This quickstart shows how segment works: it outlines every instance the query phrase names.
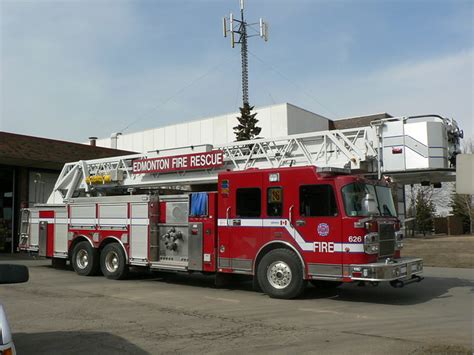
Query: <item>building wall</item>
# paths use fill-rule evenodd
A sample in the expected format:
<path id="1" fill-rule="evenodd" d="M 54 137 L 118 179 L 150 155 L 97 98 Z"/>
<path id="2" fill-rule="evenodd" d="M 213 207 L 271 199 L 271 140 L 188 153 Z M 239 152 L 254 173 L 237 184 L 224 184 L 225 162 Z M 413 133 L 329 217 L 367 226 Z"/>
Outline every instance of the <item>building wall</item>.
<path id="1" fill-rule="evenodd" d="M 287 107 L 288 111 L 287 115 L 288 119 L 288 134 L 294 134 L 311 132 L 329 130 L 329 120 L 326 118 L 317 114 L 311 112 L 290 104 L 288 104 Z"/>
<path id="2" fill-rule="evenodd" d="M 35 170 L 30 170 L 29 173 L 28 192 L 28 205 L 31 206 L 38 203 L 46 203 L 49 197 L 53 190 L 58 177 L 59 173 L 46 172 Z"/>
<path id="3" fill-rule="evenodd" d="M 118 149 L 143 152 L 194 145 L 209 144 L 215 145 L 228 143 L 235 140 L 233 129 L 238 123 L 236 117 L 240 114 L 235 112 L 229 114 L 152 129 L 139 132 L 124 134 L 118 138 L 117 145 Z M 260 136 L 265 138 L 286 136 L 295 133 L 304 133 L 319 130 L 328 130 L 328 119 L 318 115 L 289 104 L 284 103 L 256 109 L 258 124 L 262 129 Z M 110 138 L 97 139 L 97 146 L 110 147 L 111 143 Z"/>

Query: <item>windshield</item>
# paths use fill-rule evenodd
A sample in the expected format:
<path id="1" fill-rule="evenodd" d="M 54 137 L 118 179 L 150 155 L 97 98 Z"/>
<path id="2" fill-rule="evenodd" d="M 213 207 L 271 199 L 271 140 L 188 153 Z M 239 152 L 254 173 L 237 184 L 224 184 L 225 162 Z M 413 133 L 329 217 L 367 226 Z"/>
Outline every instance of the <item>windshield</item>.
<path id="1" fill-rule="evenodd" d="M 378 186 L 361 183 L 353 183 L 343 187 L 342 190 L 343 197 L 346 214 L 349 216 L 370 216 L 368 215 L 396 216 L 396 212 L 390 189 L 390 188 L 383 186 Z M 371 210 L 368 202 L 373 200 L 376 202 L 376 207 L 375 211 Z"/>
<path id="2" fill-rule="evenodd" d="M 383 216 L 396 216 L 396 211 L 395 207 L 390 188 L 389 187 L 381 186 L 375 186 L 376 194 L 378 202 L 379 210 L 380 214 Z"/>

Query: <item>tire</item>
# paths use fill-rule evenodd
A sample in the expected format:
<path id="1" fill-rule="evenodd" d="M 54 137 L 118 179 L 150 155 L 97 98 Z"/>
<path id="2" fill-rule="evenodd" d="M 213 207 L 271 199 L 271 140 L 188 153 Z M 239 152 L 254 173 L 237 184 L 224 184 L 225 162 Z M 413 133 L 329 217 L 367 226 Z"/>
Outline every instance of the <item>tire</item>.
<path id="1" fill-rule="evenodd" d="M 117 243 L 110 243 L 105 246 L 101 252 L 100 257 L 100 266 L 103 274 L 106 278 L 111 279 L 118 280 L 126 278 L 128 275 L 129 269 L 126 258 L 125 254 L 121 245 Z"/>
<path id="2" fill-rule="evenodd" d="M 316 280 L 312 280 L 310 281 L 313 286 L 319 289 L 334 289 L 342 285 L 343 282 L 336 281 Z"/>
<path id="3" fill-rule="evenodd" d="M 301 263 L 298 257 L 293 251 L 286 249 L 274 249 L 264 256 L 260 262 L 257 271 L 258 283 L 264 292 L 272 298 L 286 299 L 290 299 L 298 297 L 304 292 L 307 282 L 303 278 L 303 271 Z"/>
<path id="4" fill-rule="evenodd" d="M 57 268 L 62 269 L 60 268 L 65 268 L 67 263 L 67 259 L 59 258 L 52 258 L 52 264 L 51 264 L 53 268 Z"/>
<path id="5" fill-rule="evenodd" d="M 29 279 L 29 272 L 28 268 L 24 265 L 7 264 L 3 264 L 0 269 L 0 284 L 10 284 L 27 282 Z M 0 314 L 4 312 L 0 310 Z"/>
<path id="6" fill-rule="evenodd" d="M 254 276 L 252 280 L 252 287 L 255 292 L 262 293 L 263 291 L 259 283 L 257 274 Z"/>
<path id="7" fill-rule="evenodd" d="M 97 249 L 93 248 L 88 241 L 82 241 L 74 246 L 71 261 L 71 263 L 76 273 L 82 276 L 93 276 L 98 274 L 99 270 L 99 255 Z"/>

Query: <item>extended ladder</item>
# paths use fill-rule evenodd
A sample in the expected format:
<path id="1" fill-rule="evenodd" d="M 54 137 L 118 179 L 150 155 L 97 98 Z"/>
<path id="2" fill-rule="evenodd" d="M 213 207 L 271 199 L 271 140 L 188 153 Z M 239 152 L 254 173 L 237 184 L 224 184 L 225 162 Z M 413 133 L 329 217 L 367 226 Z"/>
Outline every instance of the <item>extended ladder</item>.
<path id="1" fill-rule="evenodd" d="M 95 189 L 103 189 L 145 187 L 155 188 L 161 186 L 171 185 L 175 186 L 210 183 L 216 183 L 219 170 L 212 169 L 193 171 L 179 171 L 167 173 L 135 174 L 132 170 L 132 162 L 137 159 L 147 159 L 217 150 L 222 150 L 224 157 L 224 165 L 221 169 L 234 170 L 244 170 L 250 168 L 273 168 L 312 165 L 327 167 L 349 168 L 355 171 L 370 173 L 397 171 L 399 165 L 402 172 L 407 170 L 405 162 L 415 154 L 426 160 L 428 165 L 421 166 L 421 170 L 429 171 L 431 159 L 429 139 L 424 143 L 409 136 L 404 132 L 419 130 L 419 116 L 417 122 L 407 124 L 410 117 L 387 119 L 375 122 L 369 126 L 340 130 L 332 130 L 293 135 L 279 138 L 257 139 L 213 146 L 209 145 L 164 150 L 138 154 L 69 163 L 65 164 L 47 203 L 62 203 L 64 199 L 68 199 L 78 192 L 91 192 L 91 177 L 99 177 L 107 176 L 100 185 L 94 185 Z M 436 168 L 448 168 L 451 155 L 447 152 L 458 150 L 460 131 L 455 121 L 436 116 L 426 116 L 422 121 L 425 136 L 438 134 L 444 146 L 441 159 L 436 160 Z M 393 154 L 398 154 L 392 147 L 401 147 L 402 157 Z"/>

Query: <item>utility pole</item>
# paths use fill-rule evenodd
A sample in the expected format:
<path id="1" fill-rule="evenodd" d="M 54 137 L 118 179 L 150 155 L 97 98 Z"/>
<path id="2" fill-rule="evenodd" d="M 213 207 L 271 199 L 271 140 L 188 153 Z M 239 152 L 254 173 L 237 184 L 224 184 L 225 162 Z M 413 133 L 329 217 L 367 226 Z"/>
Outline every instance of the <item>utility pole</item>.
<path id="1" fill-rule="evenodd" d="M 248 78 L 248 46 L 247 42 L 248 38 L 259 36 L 268 42 L 268 25 L 261 17 L 257 23 L 246 23 L 244 15 L 244 0 L 240 0 L 240 20 L 235 18 L 231 12 L 228 18 L 226 17 L 223 18 L 223 33 L 224 37 L 230 36 L 232 48 L 235 48 L 235 44 L 240 44 L 241 46 L 242 93 L 243 105 L 249 105 Z M 255 32 L 254 34 L 249 34 L 248 30 Z M 236 39 L 236 34 L 238 35 L 238 39 Z"/>

